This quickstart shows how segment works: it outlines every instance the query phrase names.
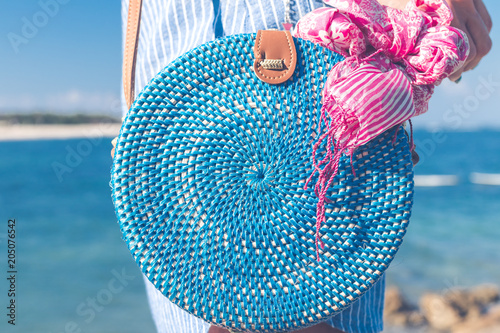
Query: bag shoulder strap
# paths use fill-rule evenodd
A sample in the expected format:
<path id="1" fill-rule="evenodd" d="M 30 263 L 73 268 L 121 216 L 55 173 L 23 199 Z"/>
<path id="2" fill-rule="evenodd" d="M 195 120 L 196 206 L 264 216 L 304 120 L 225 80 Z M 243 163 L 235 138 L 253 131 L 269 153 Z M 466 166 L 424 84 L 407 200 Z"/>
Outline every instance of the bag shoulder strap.
<path id="1" fill-rule="evenodd" d="M 122 73 L 123 77 L 123 85 L 125 100 L 129 110 L 135 98 L 135 68 L 140 28 L 140 23 L 142 0 L 129 0 L 128 14 L 127 21 L 125 43 L 125 49 L 124 53 Z"/>

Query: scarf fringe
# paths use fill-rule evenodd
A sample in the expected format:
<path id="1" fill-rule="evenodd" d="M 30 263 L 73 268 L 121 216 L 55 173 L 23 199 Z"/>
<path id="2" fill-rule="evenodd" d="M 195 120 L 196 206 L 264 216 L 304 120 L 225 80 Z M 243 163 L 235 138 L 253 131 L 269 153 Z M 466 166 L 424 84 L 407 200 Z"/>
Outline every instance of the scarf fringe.
<path id="1" fill-rule="evenodd" d="M 314 169 L 305 184 L 304 189 L 307 189 L 309 183 L 317 171 L 319 174 L 314 190 L 318 200 L 316 211 L 316 237 L 315 241 L 316 249 L 317 261 L 320 261 L 319 250 L 319 245 L 323 250 L 325 244 L 321 239 L 319 233 L 322 223 L 326 221 L 325 212 L 325 203 L 331 202 L 326 196 L 328 190 L 338 172 L 339 162 L 343 153 L 350 150 L 351 156 L 351 166 L 354 174 L 354 169 L 352 163 L 352 148 L 347 145 L 355 133 L 350 126 L 353 123 L 359 121 L 354 117 L 348 117 L 348 113 L 334 102 L 332 103 L 324 103 L 321 112 L 321 118 L 326 126 L 326 132 L 322 134 L 314 145 L 312 156 Z M 317 150 L 326 138 L 326 156 L 318 162 L 317 159 Z M 321 133 L 321 121 L 318 131 Z"/>

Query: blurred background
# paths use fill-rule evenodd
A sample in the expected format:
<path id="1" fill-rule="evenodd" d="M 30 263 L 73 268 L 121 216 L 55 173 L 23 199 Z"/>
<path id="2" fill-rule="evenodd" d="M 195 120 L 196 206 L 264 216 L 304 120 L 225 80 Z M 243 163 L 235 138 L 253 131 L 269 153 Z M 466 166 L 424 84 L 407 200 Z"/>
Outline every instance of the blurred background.
<path id="1" fill-rule="evenodd" d="M 3 1 L 0 22 L 0 263 L 2 277 L 0 283 L 0 332 L 154 332 L 141 274 L 122 240 L 114 212 L 109 184 L 111 139 L 118 133 L 121 114 L 121 69 L 122 45 L 120 0 Z M 415 170 L 416 190 L 412 219 L 403 245 L 388 272 L 389 286 L 387 332 L 427 332 L 431 328 L 457 332 L 500 332 L 500 311 L 497 304 L 500 279 L 500 92 L 499 38 L 500 2 L 492 0 L 484 0 L 493 18 L 493 49 L 474 71 L 465 74 L 460 84 L 445 81 L 436 91 L 430 105 L 430 111 L 414 120 L 415 142 L 421 159 Z M 9 219 L 16 219 L 16 326 L 8 324 L 9 289 L 7 256 Z"/>

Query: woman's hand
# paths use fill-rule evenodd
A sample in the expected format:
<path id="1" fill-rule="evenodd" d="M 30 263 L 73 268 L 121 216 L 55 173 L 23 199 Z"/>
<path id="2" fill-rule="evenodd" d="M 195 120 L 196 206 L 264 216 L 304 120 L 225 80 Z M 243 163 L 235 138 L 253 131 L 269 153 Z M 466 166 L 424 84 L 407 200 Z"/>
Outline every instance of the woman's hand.
<path id="1" fill-rule="evenodd" d="M 492 41 L 489 35 L 492 28 L 492 20 L 482 0 L 446 0 L 452 10 L 454 17 L 451 25 L 465 32 L 468 38 L 470 47 L 470 51 L 468 59 L 462 68 L 450 76 L 451 81 L 455 81 L 459 79 L 463 72 L 473 69 L 478 65 L 480 61 L 491 49 L 492 45 Z"/>
<path id="2" fill-rule="evenodd" d="M 450 76 L 450 80 L 455 81 L 459 79 L 463 72 L 473 69 L 477 66 L 482 58 L 491 50 L 492 42 L 489 34 L 492 28 L 492 20 L 482 0 L 446 0 L 453 13 L 454 18 L 450 25 L 465 32 L 468 38 L 470 47 L 470 55 L 462 68 Z M 409 0 L 377 0 L 383 5 L 399 9 L 404 9 Z"/>

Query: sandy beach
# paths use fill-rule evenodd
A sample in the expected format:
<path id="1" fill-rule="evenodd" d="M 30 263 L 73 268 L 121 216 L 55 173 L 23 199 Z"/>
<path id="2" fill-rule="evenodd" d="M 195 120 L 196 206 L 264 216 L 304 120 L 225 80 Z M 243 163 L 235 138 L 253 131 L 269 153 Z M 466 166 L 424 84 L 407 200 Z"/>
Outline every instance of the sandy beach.
<path id="1" fill-rule="evenodd" d="M 58 139 L 81 138 L 90 137 L 88 138 L 103 137 L 114 137 L 118 135 L 121 124 L 115 123 L 102 123 L 100 124 L 89 124 L 67 125 L 14 125 L 0 124 L 0 141 L 20 141 L 35 140 Z"/>

